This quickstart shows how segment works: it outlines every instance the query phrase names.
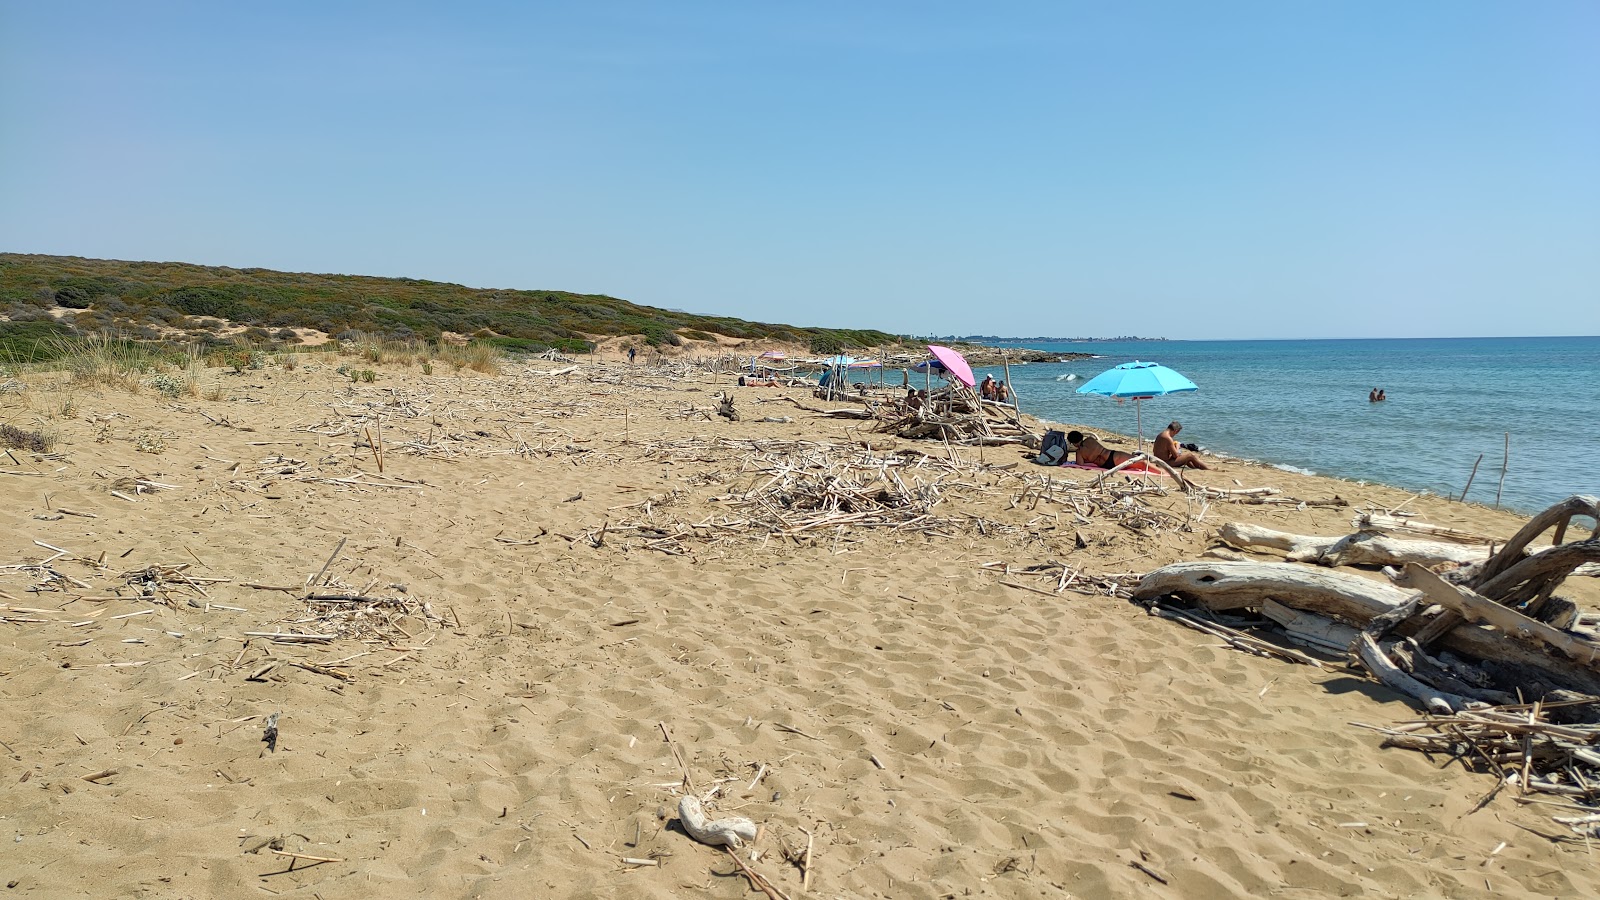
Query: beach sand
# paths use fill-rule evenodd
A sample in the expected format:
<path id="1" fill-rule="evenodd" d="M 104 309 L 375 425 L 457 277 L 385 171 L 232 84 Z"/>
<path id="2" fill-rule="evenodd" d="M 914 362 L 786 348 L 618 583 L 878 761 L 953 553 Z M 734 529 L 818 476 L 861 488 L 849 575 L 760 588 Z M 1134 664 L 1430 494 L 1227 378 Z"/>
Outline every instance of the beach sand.
<path id="1" fill-rule="evenodd" d="M 1201 556 L 1227 520 L 1310 534 L 1348 534 L 1353 508 L 1213 502 L 1202 511 L 1177 492 L 1145 501 L 1180 521 L 1204 511 L 1192 528 L 1135 529 L 1052 500 L 1014 502 L 1041 472 L 1015 447 L 962 450 L 956 472 L 942 443 L 917 443 L 933 460 L 901 478 L 940 492 L 929 520 L 913 527 L 820 528 L 789 538 L 748 526 L 675 531 L 676 524 L 756 517 L 730 500 L 771 478 L 779 457 L 912 446 L 795 407 L 818 403 L 799 389 L 732 389 L 731 379 L 608 363 L 510 363 L 500 375 L 356 362 L 376 378 L 356 384 L 330 352 L 240 373 L 209 369 L 195 397 L 69 384 L 64 376 L 31 375 L 0 420 L 55 436 L 54 456 L 0 455 L 0 742 L 0 882 L 18 897 L 757 897 L 726 853 L 691 841 L 675 824 L 684 762 L 699 793 L 720 784 L 715 811 L 764 824 L 756 867 L 789 897 L 1596 896 L 1598 859 L 1531 834 L 1556 831 L 1545 808 L 1518 805 L 1511 790 L 1472 813 L 1493 780 L 1399 749 L 1349 722 L 1387 725 L 1416 716 L 1407 701 L 1331 660 L 1322 670 L 1247 656 L 1092 588 L 1095 579 Z M 1234 461 L 1195 477 L 1217 487 L 1274 485 L 1287 497 L 1413 510 L 1430 523 L 1505 538 L 1524 520 L 1509 513 Z M 399 600 L 406 614 L 371 618 L 360 638 L 295 646 L 245 634 L 354 628 L 308 616 L 305 585 L 321 572 L 319 591 Z M 711 416 L 717 390 L 735 391 L 742 421 Z M 1054 561 L 1085 575 L 1057 594 L 1059 570 L 1022 571 Z M 785 856 L 812 846 L 810 890 Z M 1576 578 L 1565 592 L 1595 606 L 1594 579 Z M 363 434 L 381 419 L 382 468 Z M 262 726 L 276 712 L 279 739 L 269 750 Z"/>

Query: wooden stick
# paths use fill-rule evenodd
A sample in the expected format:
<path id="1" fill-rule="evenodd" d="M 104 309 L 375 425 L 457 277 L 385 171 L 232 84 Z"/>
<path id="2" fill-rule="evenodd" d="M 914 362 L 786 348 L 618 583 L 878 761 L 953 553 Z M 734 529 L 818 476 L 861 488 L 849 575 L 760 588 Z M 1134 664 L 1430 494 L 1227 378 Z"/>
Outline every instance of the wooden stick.
<path id="1" fill-rule="evenodd" d="M 696 790 L 687 764 L 673 740 L 664 722 L 658 722 L 658 726 L 663 733 L 664 739 L 682 771 L 684 784 L 692 791 Z"/>
<path id="2" fill-rule="evenodd" d="M 383 473 L 385 460 L 381 422 L 381 416 L 377 416 L 375 421 L 377 440 L 378 463 L 379 473 Z"/>
<path id="3" fill-rule="evenodd" d="M 1509 454 L 1509 432 L 1505 432 L 1505 436 L 1504 453 L 1501 473 L 1497 490 L 1495 502 L 1495 508 L 1499 507 L 1508 466 Z"/>
<path id="4" fill-rule="evenodd" d="M 1004 586 L 1034 592 L 1052 598 L 1059 599 L 1059 594 L 1039 588 L 1001 580 L 998 583 Z"/>
<path id="5" fill-rule="evenodd" d="M 316 856 L 274 849 L 269 852 L 279 856 L 289 857 L 298 860 L 311 861 L 321 863 L 341 862 L 345 859 Z"/>
<path id="6" fill-rule="evenodd" d="M 1359 659 L 1373 676 L 1387 687 L 1421 702 L 1425 709 L 1446 715 L 1467 706 L 1467 699 L 1439 691 L 1416 680 L 1395 666 L 1375 641 L 1364 633 L 1357 637 L 1355 645 Z"/>
<path id="7" fill-rule="evenodd" d="M 243 632 L 248 637 L 260 637 L 279 642 L 328 642 L 338 639 L 335 635 L 304 634 L 296 633 L 266 632 Z"/>
<path id="8" fill-rule="evenodd" d="M 331 566 L 338 556 L 347 542 L 347 538 L 342 538 L 322 568 L 311 580 L 308 584 L 313 585 L 318 583 Z"/>
<path id="9" fill-rule="evenodd" d="M 1458 502 L 1464 502 L 1466 496 L 1475 477 L 1476 472 L 1483 458 L 1484 454 L 1480 452 L 1478 457 L 1474 464 L 1461 496 L 1458 498 Z"/>
<path id="10" fill-rule="evenodd" d="M 732 847 L 723 846 L 728 854 L 736 863 L 750 882 L 752 886 L 761 891 L 773 900 L 790 900 L 787 896 L 773 885 L 763 876 L 756 872 L 742 861 Z"/>
<path id="11" fill-rule="evenodd" d="M 808 838 L 804 858 L 804 863 L 802 877 L 802 891 L 809 891 L 813 867 L 813 853 L 814 831 L 807 831 Z"/>

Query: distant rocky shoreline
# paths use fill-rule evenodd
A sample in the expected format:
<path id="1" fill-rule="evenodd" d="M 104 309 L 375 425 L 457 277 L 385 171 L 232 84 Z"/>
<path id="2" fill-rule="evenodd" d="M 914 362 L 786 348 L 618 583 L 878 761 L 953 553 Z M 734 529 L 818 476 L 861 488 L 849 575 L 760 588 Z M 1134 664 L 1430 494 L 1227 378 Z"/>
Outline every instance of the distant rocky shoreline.
<path id="1" fill-rule="evenodd" d="M 1022 348 L 973 347 L 975 348 L 958 348 L 969 363 L 975 366 L 988 366 L 1001 365 L 1005 362 L 1050 363 L 1094 358 L 1095 354 L 1088 353 L 1047 351 Z"/>

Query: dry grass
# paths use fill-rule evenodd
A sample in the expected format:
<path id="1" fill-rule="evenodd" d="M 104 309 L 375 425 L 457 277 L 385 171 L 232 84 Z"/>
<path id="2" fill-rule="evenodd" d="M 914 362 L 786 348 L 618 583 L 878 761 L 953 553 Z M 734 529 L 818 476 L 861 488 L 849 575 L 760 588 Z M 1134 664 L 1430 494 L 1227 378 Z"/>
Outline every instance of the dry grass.
<path id="1" fill-rule="evenodd" d="M 499 374 L 504 356 L 500 349 L 488 344 L 476 342 L 464 346 L 448 345 L 440 345 L 437 349 L 437 359 L 454 367 L 457 371 L 468 369 L 488 374 Z"/>
<path id="2" fill-rule="evenodd" d="M 63 342 L 59 345 L 58 359 L 46 365 L 50 368 L 66 371 L 76 385 L 109 386 L 137 393 L 141 386 L 143 376 L 155 370 L 162 363 L 159 354 L 149 347 L 136 342 L 103 334 L 95 334 L 81 341 Z"/>
<path id="3" fill-rule="evenodd" d="M 374 337 L 366 337 L 340 348 L 340 352 L 347 355 L 354 354 L 369 362 L 377 364 L 394 363 L 413 365 L 426 361 L 432 357 L 434 352 L 433 346 L 424 341 L 412 340 L 393 340 Z"/>
<path id="4" fill-rule="evenodd" d="M 0 424 L 0 447 L 40 453 L 48 453 L 54 443 L 53 439 L 40 432 L 23 430 L 8 424 Z"/>

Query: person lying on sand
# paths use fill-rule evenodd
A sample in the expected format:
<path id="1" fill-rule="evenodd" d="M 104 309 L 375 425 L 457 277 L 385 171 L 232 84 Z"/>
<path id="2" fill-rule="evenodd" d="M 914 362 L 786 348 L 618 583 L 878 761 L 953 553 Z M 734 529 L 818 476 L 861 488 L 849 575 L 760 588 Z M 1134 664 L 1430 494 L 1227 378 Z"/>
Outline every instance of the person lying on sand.
<path id="1" fill-rule="evenodd" d="M 1095 436 L 1072 430 L 1067 436 L 1067 444 L 1076 452 L 1076 460 L 1079 464 L 1111 469 L 1120 464 L 1133 458 L 1133 454 L 1111 450 L 1100 443 Z"/>
<path id="2" fill-rule="evenodd" d="M 1182 429 L 1181 423 L 1175 420 L 1153 440 L 1153 451 L 1156 457 L 1165 461 L 1176 468 L 1209 469 L 1196 452 L 1180 447 L 1175 438 Z"/>

